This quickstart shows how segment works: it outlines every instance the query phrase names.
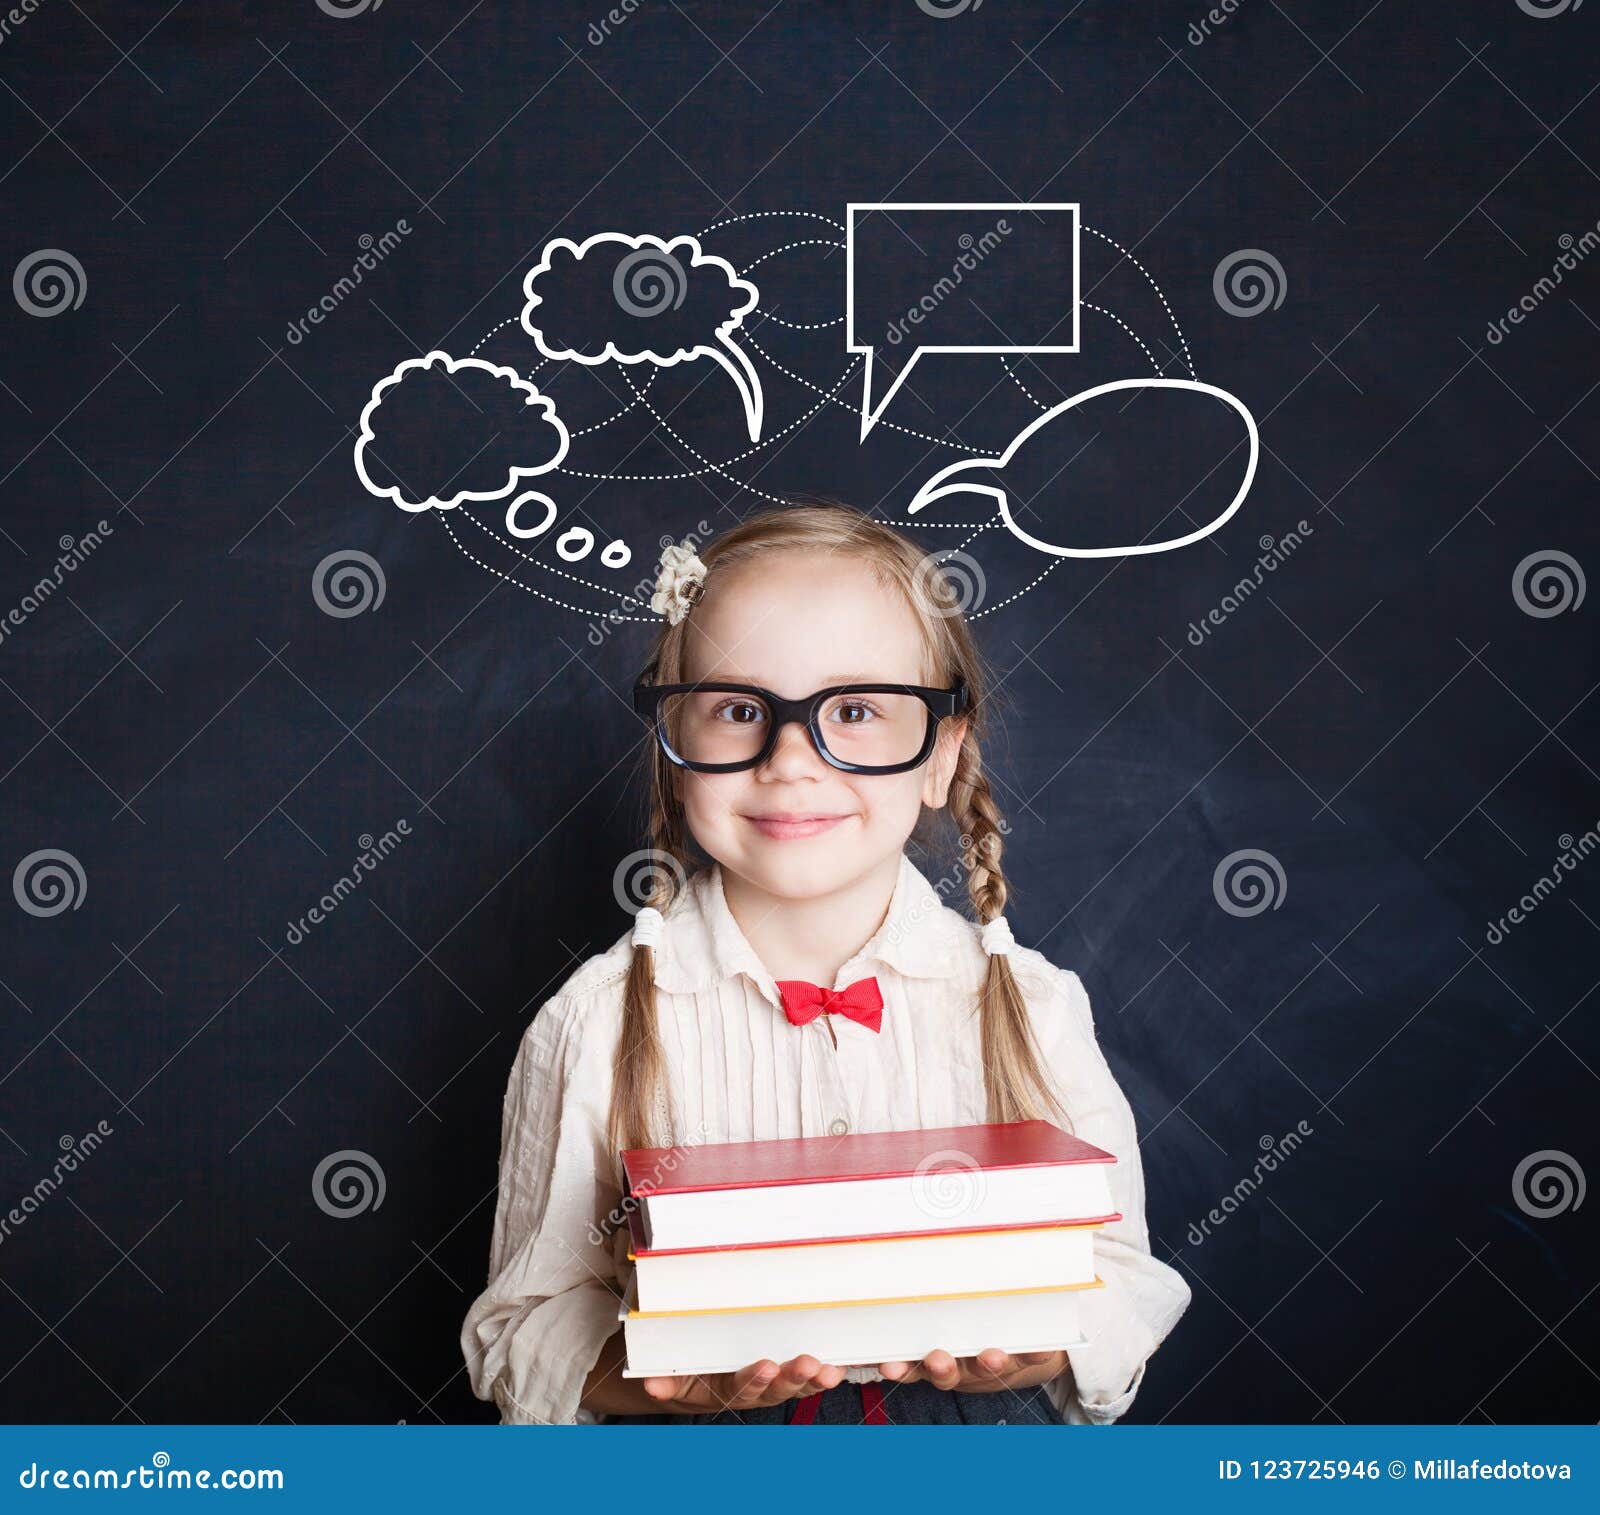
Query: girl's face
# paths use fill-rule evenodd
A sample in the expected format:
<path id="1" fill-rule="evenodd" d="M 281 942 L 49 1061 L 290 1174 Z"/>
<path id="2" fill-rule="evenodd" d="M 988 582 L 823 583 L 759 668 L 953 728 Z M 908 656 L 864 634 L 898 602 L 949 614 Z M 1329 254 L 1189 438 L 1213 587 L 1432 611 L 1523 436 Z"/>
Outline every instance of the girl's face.
<path id="1" fill-rule="evenodd" d="M 775 898 L 810 899 L 838 892 L 900 856 L 924 806 L 943 807 L 965 726 L 960 720 L 945 720 L 934 752 L 922 767 L 891 775 L 857 775 L 837 770 L 821 759 L 802 724 L 785 725 L 766 764 L 740 773 L 676 775 L 689 829 L 702 849 L 730 872 Z M 800 699 L 828 686 L 856 681 L 944 685 L 928 668 L 917 619 L 899 590 L 881 582 L 865 562 L 837 554 L 787 549 L 720 574 L 688 620 L 683 681 L 722 680 L 758 685 L 788 699 Z"/>

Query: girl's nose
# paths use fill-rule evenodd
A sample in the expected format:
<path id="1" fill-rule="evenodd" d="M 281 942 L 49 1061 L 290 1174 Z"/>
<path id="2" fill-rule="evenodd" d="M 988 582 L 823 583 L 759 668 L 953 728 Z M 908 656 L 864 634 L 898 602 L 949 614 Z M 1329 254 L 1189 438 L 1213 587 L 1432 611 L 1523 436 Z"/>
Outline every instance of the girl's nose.
<path id="1" fill-rule="evenodd" d="M 813 745 L 808 731 L 801 722 L 795 721 L 785 725 L 780 729 L 774 751 L 762 768 L 772 777 L 780 779 L 807 776 L 826 766 Z"/>

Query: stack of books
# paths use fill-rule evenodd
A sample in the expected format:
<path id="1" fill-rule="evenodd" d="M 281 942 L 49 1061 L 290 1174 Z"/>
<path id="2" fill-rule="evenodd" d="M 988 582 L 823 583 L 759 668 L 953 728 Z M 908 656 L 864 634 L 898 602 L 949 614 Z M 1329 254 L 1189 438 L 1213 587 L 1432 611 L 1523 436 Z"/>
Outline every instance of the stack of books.
<path id="1" fill-rule="evenodd" d="M 732 1372 L 767 1357 L 780 1363 L 803 1353 L 837 1366 L 920 1360 L 936 1348 L 967 1357 L 993 1346 L 1016 1354 L 1081 1346 L 1079 1303 L 1082 1290 L 1102 1286 L 1094 1271 L 1094 1229 L 1122 1218 L 1113 1210 L 1107 1173 L 1114 1156 L 1041 1120 L 919 1130 L 623 1151 L 633 1269 L 621 1307 L 629 1377 Z"/>

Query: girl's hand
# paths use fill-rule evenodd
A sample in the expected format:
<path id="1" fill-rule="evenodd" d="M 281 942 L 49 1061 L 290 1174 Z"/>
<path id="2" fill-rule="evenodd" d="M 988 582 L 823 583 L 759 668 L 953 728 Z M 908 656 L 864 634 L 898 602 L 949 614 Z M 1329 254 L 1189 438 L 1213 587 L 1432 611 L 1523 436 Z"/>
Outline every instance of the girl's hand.
<path id="1" fill-rule="evenodd" d="M 1043 1383 L 1066 1371 L 1069 1361 L 1065 1351 L 1012 1354 L 990 1347 L 974 1357 L 956 1359 L 944 1350 L 935 1350 L 917 1364 L 902 1361 L 881 1363 L 878 1370 L 886 1379 L 903 1383 L 927 1380 L 940 1389 L 967 1392 L 992 1392 L 1030 1388 Z"/>
<path id="2" fill-rule="evenodd" d="M 834 1387 L 843 1379 L 843 1367 L 823 1364 L 810 1354 L 803 1354 L 781 1365 L 767 1358 L 733 1373 L 669 1377 L 648 1377 L 643 1380 L 645 1391 L 667 1413 L 700 1414 L 768 1407 Z"/>

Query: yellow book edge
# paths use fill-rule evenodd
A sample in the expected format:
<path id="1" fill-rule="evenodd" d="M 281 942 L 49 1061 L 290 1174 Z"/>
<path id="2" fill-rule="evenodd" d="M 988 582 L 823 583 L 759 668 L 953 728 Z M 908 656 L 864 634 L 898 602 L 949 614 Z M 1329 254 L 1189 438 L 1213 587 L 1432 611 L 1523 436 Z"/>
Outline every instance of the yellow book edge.
<path id="1" fill-rule="evenodd" d="M 715 1307 L 703 1309 L 646 1312 L 637 1310 L 628 1310 L 626 1319 L 650 1319 L 680 1316 L 738 1313 L 743 1314 L 783 1310 L 810 1310 L 854 1306 L 886 1305 L 954 1299 L 963 1299 L 1063 1292 L 1104 1287 L 1104 1281 L 1097 1276 L 1091 1281 L 1063 1285 L 999 1290 L 987 1290 L 879 1298 L 820 1301 L 752 1307 Z"/>
<path id="2" fill-rule="evenodd" d="M 879 1245 L 900 1242 L 919 1242 L 944 1237 L 989 1235 L 1024 1230 L 1030 1231 L 1093 1230 L 1104 1228 L 1105 1221 L 1097 1220 L 1041 1226 L 1004 1226 L 963 1231 L 931 1232 L 876 1237 L 870 1236 L 833 1239 L 804 1239 L 764 1244 L 743 1244 L 721 1248 L 670 1249 L 655 1255 L 673 1256 L 701 1252 L 727 1253 L 764 1251 L 792 1247 L 849 1246 Z M 626 1255 L 629 1261 L 637 1261 L 636 1253 L 630 1245 Z"/>

